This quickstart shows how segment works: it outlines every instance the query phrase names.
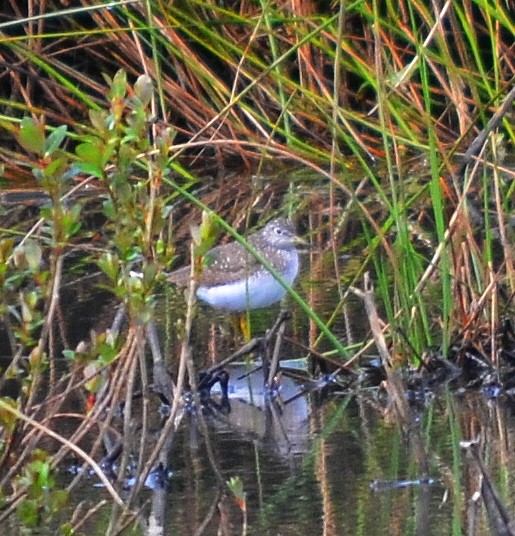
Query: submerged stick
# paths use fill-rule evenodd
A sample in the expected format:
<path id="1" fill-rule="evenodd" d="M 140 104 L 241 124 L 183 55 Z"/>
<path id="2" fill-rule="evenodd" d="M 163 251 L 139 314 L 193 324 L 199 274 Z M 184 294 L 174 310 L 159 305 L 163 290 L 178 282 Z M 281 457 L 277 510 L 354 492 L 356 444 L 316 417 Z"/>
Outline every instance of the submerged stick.
<path id="1" fill-rule="evenodd" d="M 368 271 L 364 277 L 364 290 L 359 289 L 352 287 L 350 289 L 354 294 L 363 299 L 367 315 L 375 343 L 379 353 L 387 378 L 385 382 L 385 387 L 394 404 L 395 409 L 403 428 L 412 432 L 412 439 L 415 445 L 415 450 L 421 471 L 424 476 L 428 474 L 428 470 L 427 458 L 425 450 L 424 442 L 418 430 L 412 426 L 413 422 L 412 415 L 406 397 L 405 390 L 398 373 L 393 364 L 393 360 L 388 349 L 381 327 L 381 323 L 374 300 L 374 289 Z"/>
<path id="2" fill-rule="evenodd" d="M 505 504 L 501 499 L 498 492 L 477 451 L 477 441 L 462 441 L 460 444 L 479 471 L 480 477 L 480 487 L 481 495 L 484 501 L 491 528 L 496 536 L 515 536 L 515 522 L 511 517 Z"/>

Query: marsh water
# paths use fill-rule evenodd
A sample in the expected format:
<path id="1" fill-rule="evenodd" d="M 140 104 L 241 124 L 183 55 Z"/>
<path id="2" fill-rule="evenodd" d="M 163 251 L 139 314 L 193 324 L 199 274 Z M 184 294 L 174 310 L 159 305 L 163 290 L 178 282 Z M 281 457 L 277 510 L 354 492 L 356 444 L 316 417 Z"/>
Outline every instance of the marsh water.
<path id="1" fill-rule="evenodd" d="M 250 361 L 229 365 L 229 407 L 217 407 L 219 396 L 216 386 L 212 392 L 213 406 L 203 413 L 209 436 L 203 436 L 196 412 L 186 412 L 168 455 L 169 480 L 166 486 L 141 492 L 141 516 L 128 534 L 153 534 L 151 527 L 157 523 L 166 535 L 223 534 L 284 535 L 408 535 L 491 534 L 483 503 L 475 496 L 481 485 L 477 465 L 459 446 L 460 439 L 477 439 L 480 455 L 509 510 L 513 507 L 515 405 L 504 399 L 489 402 L 481 392 L 456 390 L 449 384 L 411 404 L 413 421 L 411 429 L 402 429 L 388 405 L 384 391 L 377 387 L 356 391 L 308 389 L 306 348 L 314 346 L 316 332 L 295 304 L 288 300 L 285 305 L 293 312 L 280 353 L 286 369 L 297 372 L 296 379 L 284 375 L 278 397 L 272 402 L 262 395 L 262 375 L 246 373 L 255 366 Z M 224 358 L 241 343 L 229 317 L 201 305 L 192 339 L 194 360 L 199 371 Z M 297 288 L 305 296 L 311 294 L 321 315 L 333 313 L 338 296 L 335 280 L 314 280 L 307 257 Z M 182 295 L 165 293 L 161 298 L 156 319 L 164 351 L 171 363 L 179 350 L 173 326 L 167 325 L 169 311 L 176 313 L 184 307 Z M 351 298 L 332 328 L 342 340 L 365 338 L 367 326 L 360 300 Z M 71 492 L 70 515 L 81 501 L 83 512 L 109 497 L 94 477 L 85 477 Z M 230 493 L 220 493 L 206 446 L 206 441 L 223 479 L 240 478 L 246 498 L 246 518 Z M 252 332 L 257 335 L 271 325 L 279 311 L 279 306 L 252 314 Z M 104 534 L 110 517 L 106 506 L 102 515 L 93 516 L 82 528 L 86 534 Z M 103 308 L 69 304 L 85 326 Z M 422 468 L 414 434 L 422 436 L 428 473 Z M 63 485 L 72 480 L 64 465 L 59 471 Z"/>
<path id="2" fill-rule="evenodd" d="M 140 514 L 125 533 L 191 536 L 198 534 L 246 534 L 258 536 L 332 535 L 407 535 L 492 534 L 485 507 L 479 496 L 481 477 L 477 460 L 460 447 L 460 441 L 475 440 L 477 453 L 509 513 L 515 511 L 514 481 L 515 404 L 508 398 L 489 399 L 480 391 L 446 383 L 410 401 L 411 422 L 408 427 L 400 425 L 386 394 L 379 384 L 348 389 L 344 380 L 323 388 L 312 380 L 317 353 L 330 352 L 316 367 L 317 379 L 331 372 L 341 360 L 294 300 L 287 298 L 283 304 L 251 313 L 252 336 L 263 334 L 273 324 L 282 306 L 292 312 L 279 352 L 284 372 L 277 396 L 272 399 L 262 392 L 263 377 L 252 357 L 227 366 L 230 399 L 223 403 L 216 385 L 200 423 L 198 410 L 184 411 L 168 452 L 163 485 L 145 487 L 138 499 Z M 319 316 L 330 323 L 333 334 L 346 345 L 369 338 L 369 328 L 362 301 L 346 291 L 350 284 L 360 285 L 353 270 L 359 251 L 349 252 L 345 247 L 353 235 L 340 233 L 333 247 L 328 246 L 327 233 L 321 232 L 302 256 L 302 271 L 294 287 Z M 65 335 L 72 346 L 90 336 L 90 330 L 111 324 L 115 310 L 111 295 L 93 286 L 74 282 L 71 290 L 64 284 L 61 305 Z M 230 316 L 199 304 L 191 341 L 193 358 L 197 372 L 214 366 L 243 344 Z M 77 533 L 103 535 L 114 516 L 108 494 L 95 476 L 84 473 L 71 489 L 69 502 L 60 520 L 84 518 Z M 181 346 L 180 321 L 185 309 L 183 294 L 164 287 L 153 319 L 167 367 L 175 375 Z M 215 471 L 226 481 L 239 478 L 245 500 L 244 508 L 227 489 L 221 489 Z M 74 460 L 64 460 L 57 469 L 59 485 L 66 486 L 77 477 L 68 471 Z M 376 359 L 373 347 L 354 367 L 355 374 Z M 158 410 L 150 434 L 160 436 Z M 58 430 L 67 436 L 69 423 L 63 418 Z M 318 220 L 312 214 L 301 219 Z M 68 365 L 63 358 L 61 365 L 64 371 Z"/>

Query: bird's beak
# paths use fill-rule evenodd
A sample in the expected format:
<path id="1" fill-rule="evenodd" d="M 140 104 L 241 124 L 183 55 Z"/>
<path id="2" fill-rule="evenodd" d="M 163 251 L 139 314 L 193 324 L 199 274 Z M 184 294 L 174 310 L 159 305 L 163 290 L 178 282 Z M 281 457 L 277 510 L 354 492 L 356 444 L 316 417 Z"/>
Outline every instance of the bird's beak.
<path id="1" fill-rule="evenodd" d="M 308 242 L 304 239 L 298 236 L 296 236 L 294 241 L 296 245 L 301 246 L 304 248 L 309 248 L 310 246 L 309 242 Z"/>

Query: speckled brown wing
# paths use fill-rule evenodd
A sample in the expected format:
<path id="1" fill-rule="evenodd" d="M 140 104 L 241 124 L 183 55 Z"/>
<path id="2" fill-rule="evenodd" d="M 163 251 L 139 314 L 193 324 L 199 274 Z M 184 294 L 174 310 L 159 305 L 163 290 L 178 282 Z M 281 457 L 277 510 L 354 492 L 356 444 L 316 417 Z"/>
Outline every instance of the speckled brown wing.
<path id="1" fill-rule="evenodd" d="M 205 255 L 204 264 L 205 266 L 199 282 L 200 285 L 210 287 L 242 280 L 258 268 L 259 264 L 256 260 L 242 245 L 237 242 L 232 242 L 225 245 L 217 246 L 212 249 Z M 179 286 L 185 286 L 188 284 L 191 272 L 190 266 L 187 266 L 170 273 L 167 280 Z"/>
<path id="2" fill-rule="evenodd" d="M 201 276 L 200 285 L 208 287 L 231 283 L 245 279 L 257 269 L 259 264 L 256 260 L 242 245 L 237 242 L 232 242 L 223 246 L 218 246 L 209 251 L 206 255 L 204 261 L 204 269 Z"/>

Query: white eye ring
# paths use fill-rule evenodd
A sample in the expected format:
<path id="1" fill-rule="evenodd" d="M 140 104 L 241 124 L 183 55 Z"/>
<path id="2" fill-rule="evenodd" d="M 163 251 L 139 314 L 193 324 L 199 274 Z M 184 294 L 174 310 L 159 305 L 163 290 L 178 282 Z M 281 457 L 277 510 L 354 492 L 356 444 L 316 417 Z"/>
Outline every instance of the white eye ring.
<path id="1" fill-rule="evenodd" d="M 274 230 L 276 234 L 280 235 L 284 232 L 283 231 L 280 227 L 276 227 Z"/>

